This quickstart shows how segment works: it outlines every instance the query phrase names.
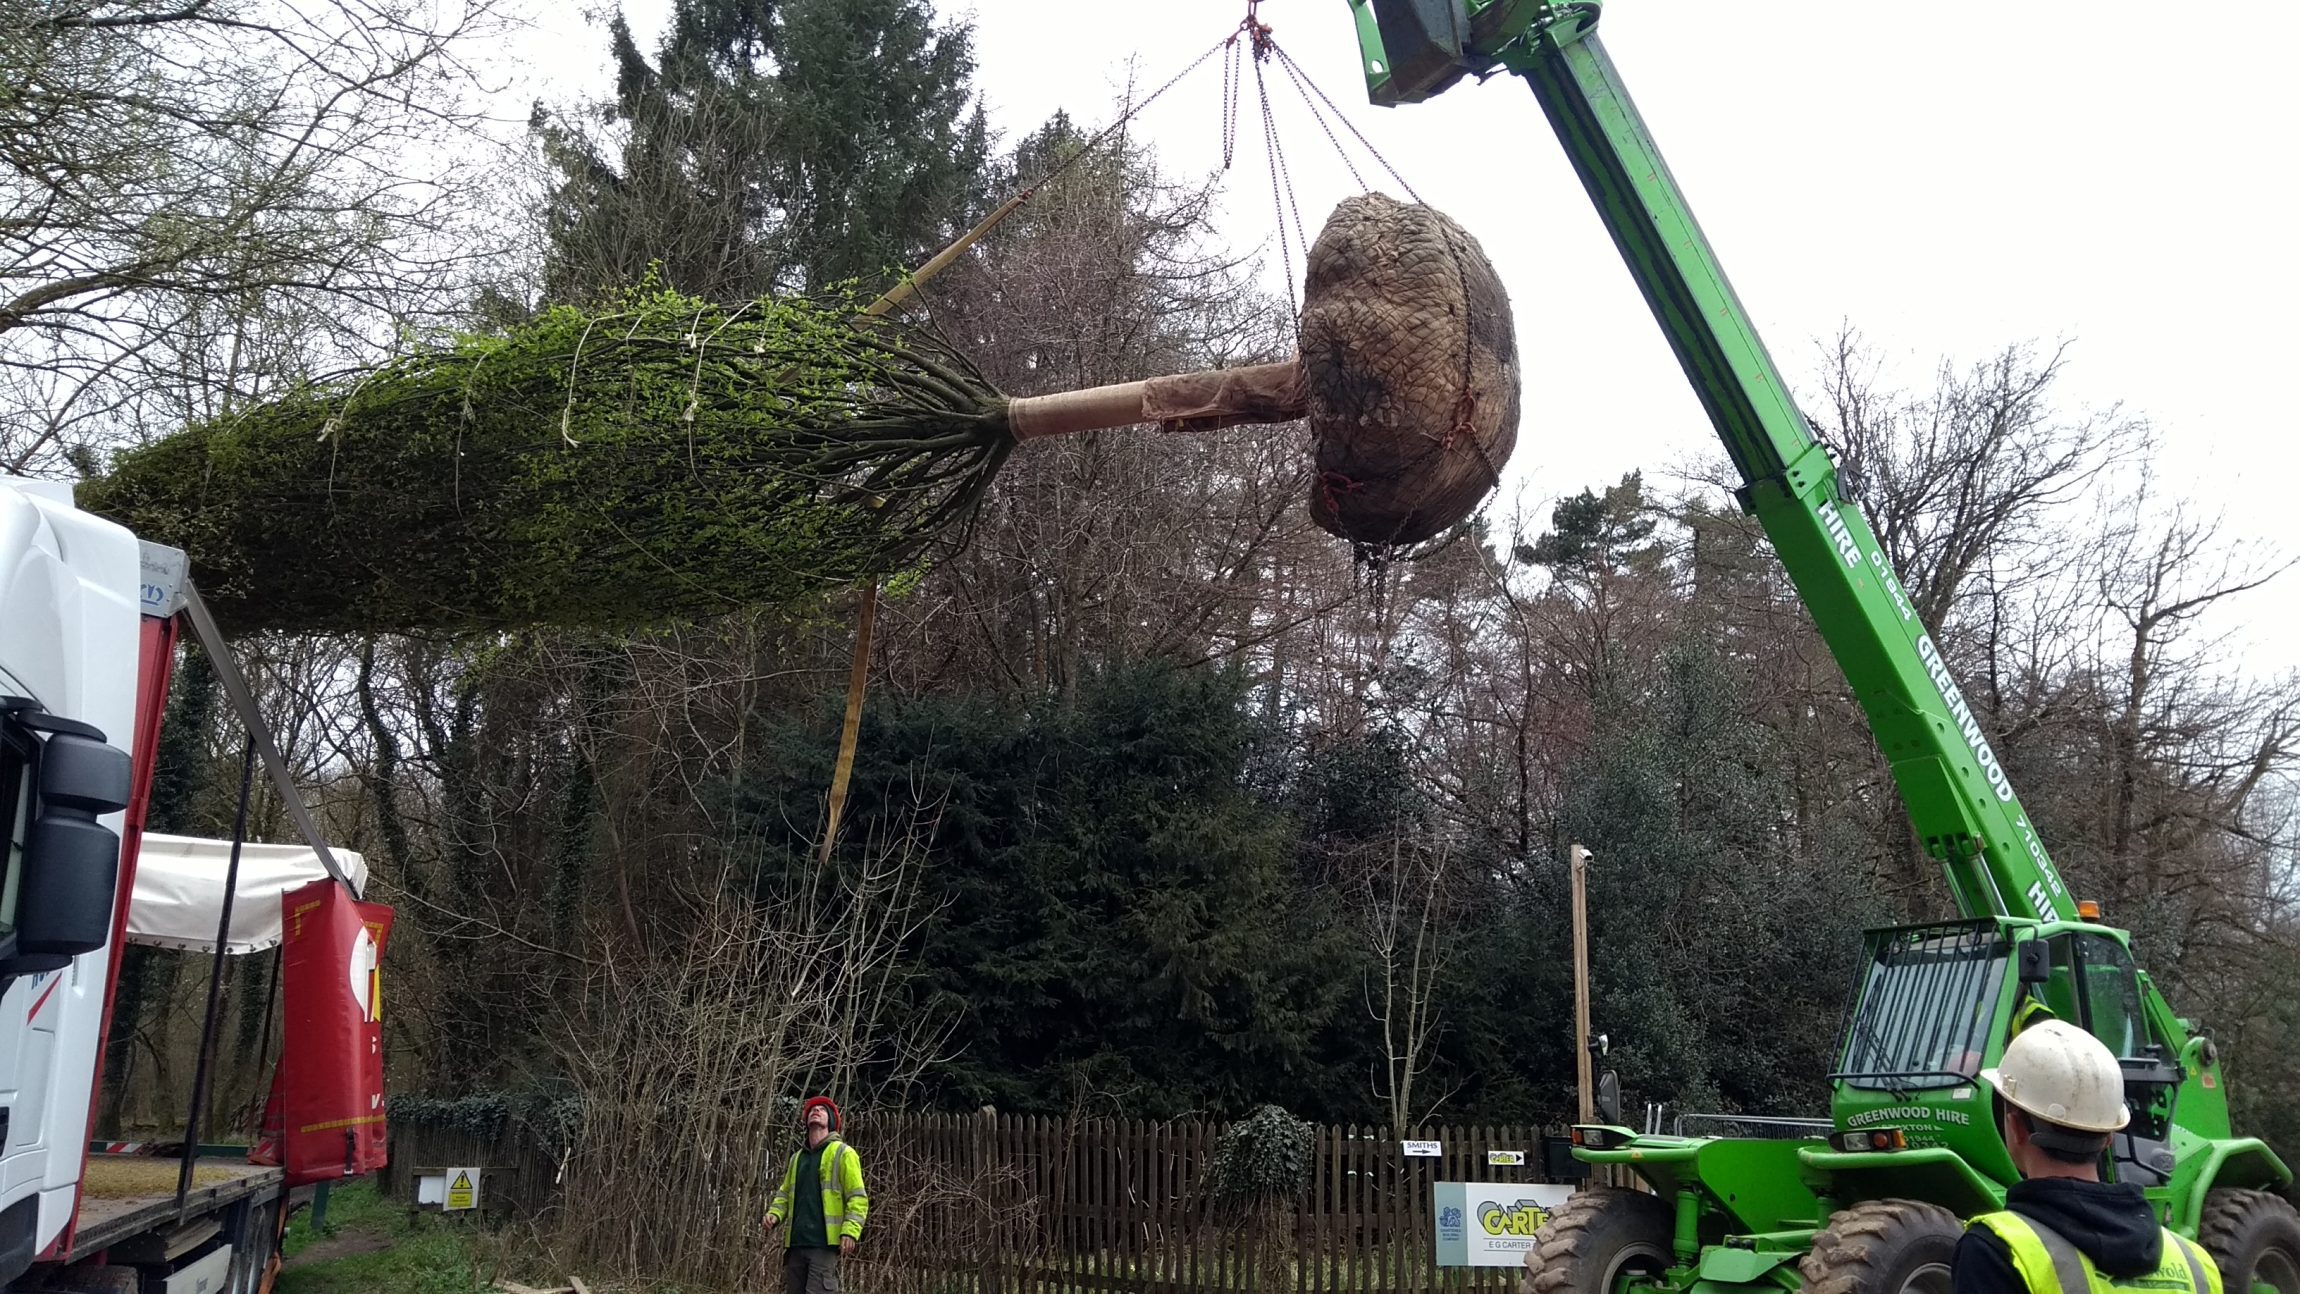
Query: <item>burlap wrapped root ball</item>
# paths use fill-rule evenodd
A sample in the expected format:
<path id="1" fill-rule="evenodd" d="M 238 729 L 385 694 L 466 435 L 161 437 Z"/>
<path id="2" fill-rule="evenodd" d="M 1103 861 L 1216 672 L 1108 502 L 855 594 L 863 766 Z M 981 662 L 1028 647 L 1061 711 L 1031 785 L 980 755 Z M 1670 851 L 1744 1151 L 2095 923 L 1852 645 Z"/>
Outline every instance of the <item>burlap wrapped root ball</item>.
<path id="1" fill-rule="evenodd" d="M 1365 544 L 1408 544 L 1431 538 L 1468 517 L 1498 480 L 1516 442 L 1521 377 L 1507 293 L 1480 246 L 1460 225 L 1434 208 L 1368 193 L 1339 204 L 1310 249 L 1298 349 L 1317 467 L 1310 498 L 1311 518 L 1328 533 Z"/>

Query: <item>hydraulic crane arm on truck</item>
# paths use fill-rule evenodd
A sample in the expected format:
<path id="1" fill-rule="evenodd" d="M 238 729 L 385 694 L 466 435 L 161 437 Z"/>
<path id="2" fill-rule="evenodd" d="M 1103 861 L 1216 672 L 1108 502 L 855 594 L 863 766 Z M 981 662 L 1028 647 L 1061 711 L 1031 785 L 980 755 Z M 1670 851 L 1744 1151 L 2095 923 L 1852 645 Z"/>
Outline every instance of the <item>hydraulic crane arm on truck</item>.
<path id="1" fill-rule="evenodd" d="M 1738 469 L 1740 505 L 1759 520 L 1872 727 L 1926 850 L 1942 863 L 1964 922 L 1873 932 L 1833 1082 L 1834 1135 L 1801 1141 L 1658 1138 L 1609 1127 L 1576 1129 L 1584 1160 L 1630 1165 L 1659 1193 L 1592 1193 L 1536 1253 L 1558 1252 L 1534 1277 L 1535 1291 L 1787 1289 L 1844 1275 L 1854 1291 L 1944 1289 L 1958 1219 L 1997 1206 L 2016 1175 L 1998 1132 L 1991 1094 L 1974 1076 L 2000 1055 L 2018 1016 L 2032 1001 L 2091 1029 L 2123 1059 L 2135 1126 L 2117 1139 L 2108 1174 L 2141 1184 L 2171 1225 L 2206 1242 L 2234 1290 L 2300 1294 L 2300 1214 L 2264 1189 L 2287 1185 L 2292 1175 L 2262 1142 L 2232 1136 L 2215 1051 L 2132 964 L 2125 935 L 2080 916 L 1975 716 L 1825 448 L 1807 426 L 1595 33 L 1603 4 L 1517 0 L 1351 0 L 1370 98 L 1382 106 L 1420 102 L 1465 77 L 1508 71 L 1530 86 Z M 1830 1244 L 1830 1227 L 1865 1244 Z"/>

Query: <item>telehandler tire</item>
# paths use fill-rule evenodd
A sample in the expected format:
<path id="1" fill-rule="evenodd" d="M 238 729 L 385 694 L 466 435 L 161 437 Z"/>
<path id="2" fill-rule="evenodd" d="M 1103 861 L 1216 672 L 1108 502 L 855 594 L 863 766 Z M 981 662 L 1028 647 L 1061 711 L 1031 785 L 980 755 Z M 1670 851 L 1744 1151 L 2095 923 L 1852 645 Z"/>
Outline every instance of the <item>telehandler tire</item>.
<path id="1" fill-rule="evenodd" d="M 1799 1265 L 1806 1294 L 1950 1294 L 1953 1253 L 1964 1227 L 1946 1208 L 1918 1201 L 1889 1199 L 1863 1202 L 1832 1214 Z"/>
<path id="2" fill-rule="evenodd" d="M 1625 1275 L 1657 1276 L 1673 1263 L 1674 1210 L 1658 1196 L 1624 1189 L 1592 1187 L 1575 1192 L 1537 1231 L 1525 1258 L 1520 1294 L 1614 1294 Z"/>
<path id="3" fill-rule="evenodd" d="M 2196 1240 L 2214 1260 L 2222 1273 L 2224 1294 L 2300 1294 L 2300 1214 L 2288 1200 L 2266 1191 L 2222 1188 L 2207 1193 Z"/>

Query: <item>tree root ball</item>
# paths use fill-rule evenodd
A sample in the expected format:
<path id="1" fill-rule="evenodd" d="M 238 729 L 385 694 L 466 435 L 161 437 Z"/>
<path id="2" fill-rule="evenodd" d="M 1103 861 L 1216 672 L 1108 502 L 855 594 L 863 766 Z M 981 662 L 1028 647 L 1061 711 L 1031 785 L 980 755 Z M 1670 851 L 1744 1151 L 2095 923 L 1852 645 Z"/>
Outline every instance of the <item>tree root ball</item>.
<path id="1" fill-rule="evenodd" d="M 1494 485 L 1515 446 L 1521 379 L 1509 303 L 1501 282 L 1476 241 L 1453 220 L 1432 208 L 1368 193 L 1339 204 L 1309 251 L 1299 346 L 1316 457 L 1309 509 L 1316 524 L 1338 537 L 1369 544 L 1408 544 L 1431 538 L 1468 517 Z"/>

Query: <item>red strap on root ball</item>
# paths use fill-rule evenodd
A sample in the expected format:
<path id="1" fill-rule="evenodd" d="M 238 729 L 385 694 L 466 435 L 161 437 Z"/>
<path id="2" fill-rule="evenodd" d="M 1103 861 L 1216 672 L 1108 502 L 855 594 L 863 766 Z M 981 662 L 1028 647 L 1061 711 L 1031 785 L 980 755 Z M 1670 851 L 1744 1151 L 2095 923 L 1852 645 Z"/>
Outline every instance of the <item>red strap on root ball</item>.
<path id="1" fill-rule="evenodd" d="M 1339 496 L 1358 493 L 1365 488 L 1363 482 L 1357 481 L 1338 471 L 1325 470 L 1318 473 L 1319 484 L 1329 512 L 1339 512 Z"/>

